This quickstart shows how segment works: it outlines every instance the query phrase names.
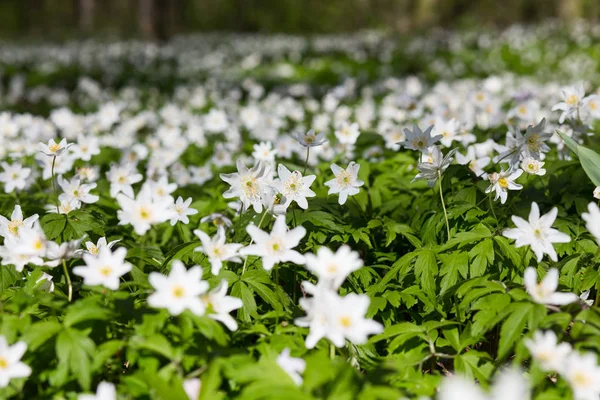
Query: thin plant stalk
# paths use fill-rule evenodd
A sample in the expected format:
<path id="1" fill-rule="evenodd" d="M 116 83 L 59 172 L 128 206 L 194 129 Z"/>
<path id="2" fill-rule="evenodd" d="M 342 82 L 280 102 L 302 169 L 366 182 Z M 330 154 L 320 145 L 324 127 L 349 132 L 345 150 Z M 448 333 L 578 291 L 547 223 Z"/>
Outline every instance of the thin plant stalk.
<path id="1" fill-rule="evenodd" d="M 66 261 L 63 257 L 62 261 L 63 271 L 64 272 L 68 288 L 68 301 L 71 302 L 72 300 L 72 284 L 68 270 L 66 263 Z"/>
<path id="2" fill-rule="evenodd" d="M 332 343 L 330 343 L 330 358 L 332 361 L 335 357 L 335 345 Z"/>
<path id="3" fill-rule="evenodd" d="M 260 229 L 267 213 L 267 210 L 265 209 L 257 227 Z M 244 260 L 244 262 L 242 270 L 242 277 L 244 274 L 246 269 L 248 257 L 247 255 Z M 252 238 L 249 245 L 251 245 L 253 244 L 253 240 Z"/>
<path id="4" fill-rule="evenodd" d="M 444 213 L 445 221 L 447 230 L 448 240 L 450 240 L 451 236 L 447 211 L 445 204 L 444 197 L 443 199 L 442 182 L 442 178 L 441 173 L 438 169 L 438 180 L 439 192 L 442 205 Z"/>
<path id="5" fill-rule="evenodd" d="M 58 193 L 56 188 L 55 179 L 55 166 L 56 156 L 53 156 L 52 164 L 51 168 L 51 172 L 52 178 L 51 176 L 52 182 L 53 190 L 56 197 L 56 201 L 57 201 L 56 205 L 57 213 L 60 213 L 58 198 Z"/>
<path id="6" fill-rule="evenodd" d="M 307 146 L 306 151 L 305 168 L 304 166 L 303 174 L 301 175 L 305 175 L 307 169 L 309 157 L 310 147 Z"/>

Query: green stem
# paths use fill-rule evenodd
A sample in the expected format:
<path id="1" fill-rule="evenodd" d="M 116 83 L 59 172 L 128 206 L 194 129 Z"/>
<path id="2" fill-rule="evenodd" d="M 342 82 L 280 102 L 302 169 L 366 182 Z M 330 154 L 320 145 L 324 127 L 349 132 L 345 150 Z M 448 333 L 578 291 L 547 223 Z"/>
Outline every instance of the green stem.
<path id="1" fill-rule="evenodd" d="M 439 192 L 442 205 L 444 213 L 445 221 L 447 230 L 448 240 L 450 240 L 451 236 L 450 232 L 449 221 L 447 212 L 444 199 L 443 197 L 442 184 L 442 179 L 440 170 L 438 170 L 438 180 Z"/>
<path id="2" fill-rule="evenodd" d="M 265 209 L 257 227 L 260 229 L 267 213 L 267 210 Z M 242 270 L 242 277 L 244 274 L 246 269 L 248 257 L 247 255 L 244 260 L 244 262 Z M 249 245 L 251 245 L 253 244 L 253 240 L 251 240 Z"/>
<path id="3" fill-rule="evenodd" d="M 335 347 L 333 343 L 330 343 L 330 358 L 332 361 L 335 357 Z"/>
<path id="4" fill-rule="evenodd" d="M 492 213 L 497 222 L 498 223 L 494 208 L 493 203 L 492 196 L 491 198 L 491 193 L 487 196 L 489 201 L 489 202 Z"/>
<path id="5" fill-rule="evenodd" d="M 72 300 L 72 285 L 69 273 L 67 267 L 65 259 L 62 260 L 63 271 L 65 275 L 66 280 L 68 287 L 68 301 L 71 302 Z"/>
<path id="6" fill-rule="evenodd" d="M 57 213 L 60 213 L 59 206 L 58 197 L 58 193 L 56 189 L 55 178 L 55 166 L 56 156 L 53 156 L 52 164 L 51 168 L 51 172 L 52 178 L 51 176 L 52 182 L 53 190 L 56 197 L 57 205 L 56 204 Z"/>
<path id="7" fill-rule="evenodd" d="M 306 171 L 308 165 L 309 155 L 310 147 L 307 146 L 306 157 L 305 161 L 305 165 L 302 176 L 303 175 L 307 172 Z"/>

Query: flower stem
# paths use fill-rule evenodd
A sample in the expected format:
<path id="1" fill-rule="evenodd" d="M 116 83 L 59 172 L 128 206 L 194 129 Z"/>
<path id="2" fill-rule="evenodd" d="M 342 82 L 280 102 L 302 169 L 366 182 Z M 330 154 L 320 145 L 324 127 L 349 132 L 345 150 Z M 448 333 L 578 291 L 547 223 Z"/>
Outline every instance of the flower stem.
<path id="1" fill-rule="evenodd" d="M 303 175 L 307 172 L 306 171 L 308 165 L 309 155 L 310 147 L 307 147 L 306 154 L 305 165 L 302 176 Z"/>
<path id="2" fill-rule="evenodd" d="M 335 357 L 335 347 L 333 343 L 330 343 L 330 358 L 332 361 Z"/>
<path id="3" fill-rule="evenodd" d="M 260 229 L 267 213 L 267 210 L 265 209 L 257 227 Z M 244 262 L 242 270 L 242 277 L 244 274 L 246 269 L 248 257 L 247 255 L 244 260 Z M 253 244 L 253 240 L 252 238 L 249 245 L 251 245 Z"/>
<path id="4" fill-rule="evenodd" d="M 56 201 L 57 201 L 56 205 L 57 213 L 60 213 L 59 206 L 58 198 L 58 194 L 56 189 L 55 178 L 55 174 L 54 169 L 55 171 L 55 166 L 56 156 L 53 156 L 52 164 L 51 168 L 51 172 L 52 178 L 51 176 L 52 182 L 53 190 L 56 197 Z"/>
<path id="5" fill-rule="evenodd" d="M 438 180 L 439 192 L 442 205 L 444 213 L 445 221 L 447 230 L 448 240 L 450 240 L 451 236 L 448 216 L 443 196 L 442 185 L 442 178 L 440 170 L 438 170 Z"/>
<path id="6" fill-rule="evenodd" d="M 68 301 L 71 302 L 72 300 L 72 285 L 69 273 L 67 267 L 65 259 L 62 260 L 63 271 L 65 275 L 66 280 L 68 287 Z"/>

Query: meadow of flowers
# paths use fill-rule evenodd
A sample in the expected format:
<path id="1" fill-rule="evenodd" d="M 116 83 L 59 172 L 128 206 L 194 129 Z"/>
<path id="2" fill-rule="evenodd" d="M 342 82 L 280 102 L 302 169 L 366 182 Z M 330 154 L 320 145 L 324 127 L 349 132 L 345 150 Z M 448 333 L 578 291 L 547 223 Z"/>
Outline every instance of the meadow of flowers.
<path id="1" fill-rule="evenodd" d="M 374 33 L 318 37 L 219 35 L 180 37 L 162 45 L 140 42 L 73 42 L 60 45 L 0 45 L 0 399 L 286 399 L 597 400 L 600 396 L 600 208 L 600 137 L 600 26 L 581 24 L 568 29 L 552 24 L 529 27 L 516 26 L 501 32 L 435 32 L 406 39 Z"/>

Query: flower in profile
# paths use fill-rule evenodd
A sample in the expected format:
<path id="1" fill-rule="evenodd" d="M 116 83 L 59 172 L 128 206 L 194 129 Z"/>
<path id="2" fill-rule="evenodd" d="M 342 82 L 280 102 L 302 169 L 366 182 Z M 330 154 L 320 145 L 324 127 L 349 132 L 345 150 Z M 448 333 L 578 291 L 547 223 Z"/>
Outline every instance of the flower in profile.
<path id="1" fill-rule="evenodd" d="M 559 273 L 557 269 L 553 268 L 550 269 L 542 281 L 538 283 L 536 270 L 532 267 L 528 267 L 525 271 L 524 280 L 525 289 L 536 303 L 550 305 L 566 305 L 578 301 L 579 297 L 573 293 L 568 293 L 556 292 L 558 287 Z"/>
<path id="2" fill-rule="evenodd" d="M 276 361 L 280 368 L 287 373 L 297 386 L 301 386 L 303 382 L 302 374 L 306 367 L 306 362 L 302 358 L 292 357 L 290 354 L 290 348 L 284 348 L 277 358 Z"/>
<path id="3" fill-rule="evenodd" d="M 8 385 L 11 379 L 29 377 L 32 371 L 30 367 L 24 363 L 20 361 L 27 349 L 27 345 L 25 342 L 19 341 L 9 346 L 6 338 L 4 335 L 0 335 L 0 388 L 4 388 Z"/>
<path id="4" fill-rule="evenodd" d="M 282 164 L 279 164 L 277 171 L 279 179 L 275 181 L 273 185 L 282 195 L 285 199 L 285 203 L 283 203 L 283 207 L 286 208 L 294 201 L 298 204 L 299 207 L 306 210 L 308 207 L 307 197 L 313 197 L 317 195 L 309 188 L 316 179 L 316 175 L 303 176 L 299 171 L 290 172 L 290 170 Z"/>
<path id="5" fill-rule="evenodd" d="M 103 248 L 112 249 L 113 246 L 120 241 L 120 239 L 112 241 L 107 243 L 106 237 L 100 237 L 95 245 L 92 241 L 87 241 L 85 244 L 87 250 L 81 250 L 80 253 L 83 254 L 90 254 L 98 257 L 99 251 Z"/>
<path id="6" fill-rule="evenodd" d="M 247 230 L 254 243 L 240 250 L 238 254 L 245 255 L 253 255 L 262 257 L 263 267 L 266 270 L 271 270 L 276 263 L 290 261 L 302 265 L 305 261 L 303 256 L 292 248 L 297 246 L 306 233 L 306 229 L 300 225 L 288 231 L 284 215 L 280 215 L 276 219 L 270 234 L 253 225 L 248 225 Z"/>
<path id="7" fill-rule="evenodd" d="M 56 143 L 54 139 L 50 139 L 47 144 L 39 143 L 41 153 L 45 154 L 47 156 L 51 157 L 55 157 L 59 156 L 65 152 L 69 147 L 73 145 L 73 143 L 67 143 L 67 139 L 63 138 L 59 143 Z"/>
<path id="8" fill-rule="evenodd" d="M 102 286 L 115 291 L 119 288 L 120 278 L 127 273 L 131 271 L 132 265 L 124 260 L 128 250 L 122 247 L 117 249 L 113 252 L 107 247 L 102 247 L 99 251 L 98 255 L 84 254 L 83 258 L 86 264 L 85 266 L 78 266 L 72 269 L 74 274 L 83 277 L 85 284 L 91 286 Z"/>
<path id="9" fill-rule="evenodd" d="M 535 331 L 533 339 L 525 339 L 524 343 L 534 359 L 541 367 L 544 371 L 562 371 L 567 357 L 572 350 L 571 346 L 567 343 L 559 343 L 556 334 L 552 331 Z"/>
<path id="10" fill-rule="evenodd" d="M 217 227 L 228 228 L 232 226 L 232 222 L 229 218 L 224 215 L 220 213 L 213 213 L 209 215 L 201 218 L 200 222 L 203 223 L 211 223 Z"/>
<path id="11" fill-rule="evenodd" d="M 592 202 L 588 204 L 588 213 L 583 213 L 582 217 L 586 222 L 586 227 L 591 234 L 595 237 L 600 246 L 600 208 L 594 203 Z"/>
<path id="12" fill-rule="evenodd" d="M 348 245 L 342 245 L 335 253 L 325 246 L 319 248 L 316 255 L 309 253 L 304 254 L 306 262 L 306 268 L 313 273 L 319 278 L 319 284 L 323 284 L 334 290 L 338 290 L 343 282 L 349 274 L 359 269 L 363 266 L 363 262 L 360 258 L 358 252 L 352 251 Z"/>
<path id="13" fill-rule="evenodd" d="M 211 264 L 211 273 L 214 275 L 218 275 L 222 267 L 223 261 L 241 262 L 241 260 L 238 256 L 238 250 L 244 245 L 236 243 L 225 244 L 226 239 L 224 229 L 225 228 L 219 227 L 215 235 L 212 239 L 203 231 L 198 229 L 194 230 L 194 234 L 201 240 L 202 244 L 201 246 L 195 248 L 194 250 L 205 254 Z"/>
<path id="14" fill-rule="evenodd" d="M 201 296 L 201 299 L 208 313 L 208 317 L 221 322 L 231 331 L 236 331 L 238 327 L 238 324 L 230 314 L 233 311 L 242 307 L 244 303 L 239 298 L 227 295 L 228 284 L 227 280 L 222 280 L 219 285 L 209 292 Z"/>
<path id="15" fill-rule="evenodd" d="M 332 164 L 330 168 L 334 174 L 335 178 L 329 181 L 325 182 L 325 185 L 329 187 L 328 195 L 331 194 L 335 194 L 339 193 L 339 204 L 342 205 L 347 201 L 348 196 L 352 196 L 358 194 L 360 190 L 358 188 L 365 184 L 362 180 L 358 179 L 358 172 L 361 166 L 353 161 L 351 161 L 345 170 L 336 164 Z"/>
<path id="16" fill-rule="evenodd" d="M 104 381 L 99 383 L 96 389 L 96 394 L 82 394 L 78 395 L 77 400 L 117 400 L 117 393 L 114 384 Z"/>
<path id="17" fill-rule="evenodd" d="M 517 216 L 510 217 L 517 227 L 515 228 L 506 229 L 502 235 L 508 238 L 516 240 L 515 245 L 518 248 L 526 245 L 530 245 L 537 258 L 538 263 L 542 260 L 544 254 L 548 254 L 552 261 L 557 261 L 557 256 L 552 243 L 566 243 L 570 242 L 570 238 L 568 234 L 563 233 L 552 227 L 557 215 L 558 210 L 555 206 L 550 212 L 540 217 L 540 213 L 539 208 L 536 202 L 532 202 L 532 204 L 529 216 L 529 221 L 525 221 L 524 219 Z"/>
<path id="18" fill-rule="evenodd" d="M 319 146 L 323 144 L 327 141 L 323 132 L 316 134 L 314 130 L 310 129 L 307 133 L 302 134 L 298 132 L 291 136 L 299 143 L 305 147 L 315 147 Z"/>
<path id="19" fill-rule="evenodd" d="M 195 266 L 186 271 L 184 264 L 179 260 L 175 260 L 172 264 L 171 270 L 168 276 L 155 272 L 149 273 L 149 282 L 156 291 L 148 297 L 148 303 L 151 307 L 158 308 L 166 308 L 171 315 L 180 315 L 186 308 L 196 315 L 203 316 L 206 311 L 206 304 L 201 300 L 200 296 L 205 293 L 209 287 L 208 283 L 202 280 L 202 268 L 199 266 Z"/>
<path id="20" fill-rule="evenodd" d="M 406 128 L 404 130 L 406 137 L 405 141 L 397 143 L 407 149 L 412 150 L 417 150 L 423 153 L 427 153 L 428 149 L 442 139 L 442 135 L 431 136 L 431 132 L 434 127 L 433 125 L 429 127 L 424 131 L 423 131 L 415 124 L 412 131 Z"/>
<path id="21" fill-rule="evenodd" d="M 600 200 L 600 186 L 598 186 L 594 189 L 593 193 L 593 197 Z"/>
<path id="22" fill-rule="evenodd" d="M 223 197 L 227 199 L 238 197 L 242 203 L 245 212 L 251 205 L 256 213 L 262 212 L 262 196 L 263 177 L 267 174 L 267 170 L 264 165 L 259 164 L 249 170 L 245 165 L 242 160 L 237 160 L 237 166 L 238 172 L 227 174 L 220 174 L 221 179 L 231 185 L 227 191 L 223 193 Z"/>
<path id="23" fill-rule="evenodd" d="M 494 200 L 500 199 L 502 205 L 506 202 L 508 195 L 508 190 L 521 190 L 523 186 L 514 182 L 517 179 L 523 174 L 523 170 L 519 169 L 512 171 L 511 170 L 505 171 L 503 169 L 498 173 L 491 173 L 488 178 L 490 182 L 490 186 L 485 191 L 485 193 L 489 193 L 495 190 L 495 196 Z"/>
<path id="24" fill-rule="evenodd" d="M 457 149 L 452 149 L 443 157 L 441 150 L 435 145 L 432 149 L 431 155 L 426 162 L 422 162 L 418 164 L 417 168 L 419 172 L 412 181 L 420 179 L 427 179 L 430 187 L 434 187 L 438 179 L 448 167 L 454 159 L 453 156 Z"/>

